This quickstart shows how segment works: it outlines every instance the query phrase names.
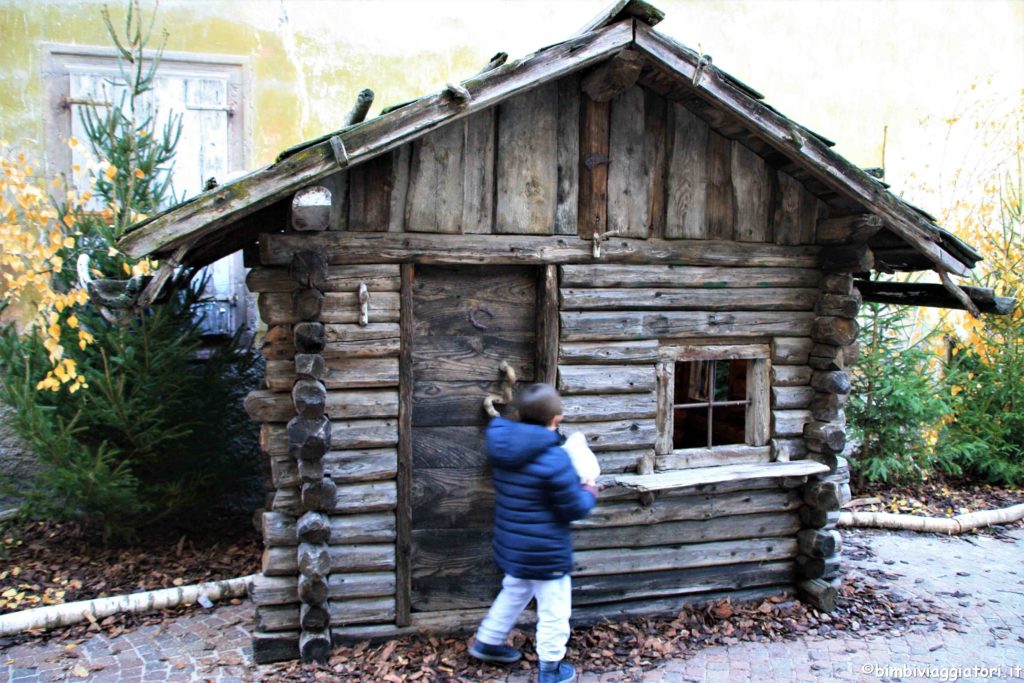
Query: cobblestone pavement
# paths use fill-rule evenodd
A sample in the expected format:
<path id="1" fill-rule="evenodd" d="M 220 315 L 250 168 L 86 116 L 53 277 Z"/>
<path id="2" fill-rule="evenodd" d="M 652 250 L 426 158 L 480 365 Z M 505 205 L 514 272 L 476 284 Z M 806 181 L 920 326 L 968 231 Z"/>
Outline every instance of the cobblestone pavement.
<path id="1" fill-rule="evenodd" d="M 883 532 L 857 532 L 857 537 L 870 545 L 876 556 L 849 562 L 852 571 L 866 573 L 884 571 L 894 591 L 928 598 L 963 618 L 958 631 L 917 628 L 900 633 L 864 638 L 847 635 L 833 639 L 809 636 L 796 642 L 746 643 L 706 648 L 643 674 L 645 682 L 720 681 L 907 681 L 1024 679 L 1024 529 L 1010 532 L 1013 542 L 982 536 L 955 538 Z M 252 665 L 248 631 L 252 616 L 252 605 L 244 604 L 180 617 L 156 626 L 145 626 L 113 638 L 99 634 L 70 649 L 60 642 L 18 645 L 0 651 L 0 681 L 17 682 L 67 680 L 112 681 L 243 681 L 261 677 L 259 668 Z M 579 683 L 600 683 L 623 680 L 622 673 L 582 674 Z M 526 673 L 512 673 L 507 683 L 525 683 L 533 678 Z"/>

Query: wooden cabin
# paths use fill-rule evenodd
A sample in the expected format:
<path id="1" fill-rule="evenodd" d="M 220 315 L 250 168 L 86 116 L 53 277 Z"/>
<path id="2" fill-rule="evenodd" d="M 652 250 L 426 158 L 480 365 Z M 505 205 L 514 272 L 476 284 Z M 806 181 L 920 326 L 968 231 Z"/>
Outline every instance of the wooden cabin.
<path id="1" fill-rule="evenodd" d="M 575 36 L 514 62 L 498 58 L 466 81 L 282 153 L 274 164 L 200 195 L 138 226 L 121 241 L 127 254 L 198 266 L 243 248 L 266 333 L 266 387 L 248 396 L 248 412 L 259 422 L 275 490 L 263 520 L 263 573 L 255 583 L 255 659 L 324 658 L 335 641 L 474 628 L 498 590 L 500 577 L 489 548 L 493 495 L 481 443 L 487 403 L 499 410 L 517 384 L 541 380 L 556 385 L 565 399 L 565 429 L 584 431 L 604 470 L 602 500 L 575 531 L 574 618 L 577 623 L 633 615 L 672 614 L 685 605 L 729 597 L 741 601 L 794 592 L 828 610 L 840 572 L 839 505 L 848 494 L 843 406 L 851 384 L 843 369 L 856 358 L 857 314 L 862 299 L 900 298 L 962 308 L 999 306 L 990 293 L 953 284 L 976 264 L 979 254 L 830 149 L 833 143 L 768 107 L 756 91 L 713 66 L 710 59 L 653 30 L 663 14 L 643 1 L 621 0 Z M 865 281 L 873 271 L 936 270 L 944 285 L 882 285 Z"/>

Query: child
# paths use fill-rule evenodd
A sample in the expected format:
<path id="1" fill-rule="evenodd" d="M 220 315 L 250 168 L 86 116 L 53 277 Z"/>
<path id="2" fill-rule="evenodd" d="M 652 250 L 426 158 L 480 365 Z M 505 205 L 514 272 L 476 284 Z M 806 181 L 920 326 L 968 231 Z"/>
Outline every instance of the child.
<path id="1" fill-rule="evenodd" d="M 537 619 L 536 647 L 540 663 L 538 683 L 564 683 L 575 679 L 575 667 L 562 661 L 570 632 L 572 551 L 569 522 L 585 517 L 596 503 L 597 492 L 593 478 L 581 482 L 556 429 L 562 418 L 561 400 L 556 390 L 548 384 L 533 384 L 524 388 L 512 403 L 519 422 L 495 416 L 486 431 L 486 450 L 492 467 L 496 502 L 493 547 L 497 564 L 505 574 L 501 590 L 477 632 L 470 654 L 484 661 L 508 663 L 520 660 L 521 653 L 504 642 L 531 598 L 537 598 Z"/>

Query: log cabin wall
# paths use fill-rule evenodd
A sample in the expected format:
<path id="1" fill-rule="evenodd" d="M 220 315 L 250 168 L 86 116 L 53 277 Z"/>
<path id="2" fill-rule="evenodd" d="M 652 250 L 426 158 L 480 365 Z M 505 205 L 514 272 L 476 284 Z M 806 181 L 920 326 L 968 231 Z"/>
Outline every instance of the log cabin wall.
<path id="1" fill-rule="evenodd" d="M 412 386 L 403 386 L 402 335 L 412 316 L 402 305 L 403 263 L 526 263 L 544 266 L 553 306 L 537 311 L 555 322 L 550 367 L 539 358 L 538 375 L 556 381 L 565 398 L 566 425 L 586 432 L 606 473 L 671 471 L 703 464 L 728 464 L 719 453 L 698 459 L 659 451 L 659 374 L 666 348 L 734 345 L 763 347 L 765 425 L 758 449 L 742 453 L 751 462 L 796 460 L 810 456 L 806 428 L 824 420 L 814 409 L 827 392 L 810 360 L 820 345 L 817 309 L 831 293 L 818 265 L 814 231 L 829 210 L 800 183 L 680 104 L 636 84 L 607 100 L 594 99 L 575 76 L 547 83 L 325 180 L 332 198 L 319 231 L 293 219 L 293 231 L 260 239 L 261 264 L 247 280 L 268 330 L 266 388 L 248 397 L 249 414 L 263 423 L 262 444 L 272 463 L 275 497 L 263 520 L 265 567 L 252 592 L 257 608 L 256 659 L 289 658 L 331 628 L 335 638 L 365 638 L 422 628 L 443 630 L 477 621 L 480 609 L 410 613 L 408 583 L 408 476 L 400 475 L 400 440 L 410 438 L 399 405 Z M 820 559 L 830 517 L 813 518 L 830 504 L 815 497 L 819 482 L 762 477 L 679 488 L 647 497 L 620 488 L 607 490 L 593 515 L 577 525 L 576 619 L 584 621 L 618 614 L 672 612 L 685 604 L 729 595 L 752 598 L 788 591 L 798 576 L 814 576 L 806 559 Z M 297 459 L 289 422 L 299 415 L 323 415 L 331 427 L 322 458 Z M 642 242 L 623 264 L 615 253 L 615 237 Z M 427 233 L 421 238 L 375 242 L 367 233 Z M 323 518 L 306 540 L 300 523 L 311 511 Z M 522 236 L 566 237 L 565 242 L 523 245 Z M 303 494 L 321 475 L 329 487 Z"/>

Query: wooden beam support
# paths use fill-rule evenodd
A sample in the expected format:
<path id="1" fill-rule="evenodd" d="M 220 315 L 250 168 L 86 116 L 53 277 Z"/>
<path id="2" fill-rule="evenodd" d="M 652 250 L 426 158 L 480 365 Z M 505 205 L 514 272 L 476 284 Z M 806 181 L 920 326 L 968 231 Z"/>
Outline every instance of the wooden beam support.
<path id="1" fill-rule="evenodd" d="M 850 244 L 866 242 L 884 227 L 882 219 L 872 214 L 856 214 L 821 220 L 817 222 L 816 235 L 818 244 Z"/>
<path id="2" fill-rule="evenodd" d="M 413 264 L 401 265 L 400 324 L 401 344 L 399 370 L 398 463 L 396 480 L 397 488 L 395 566 L 395 624 L 400 627 L 410 625 L 412 583 L 411 574 L 412 498 L 412 427 L 413 405 L 412 336 L 414 327 L 413 304 L 413 286 L 415 271 Z"/>
<path id="3" fill-rule="evenodd" d="M 638 79 L 644 63 L 644 58 L 640 53 L 629 49 L 624 49 L 606 62 L 594 68 L 581 82 L 581 88 L 593 101 L 602 103 L 610 101 L 623 92 L 634 85 Z"/>
<path id="4" fill-rule="evenodd" d="M 861 292 L 864 301 L 879 303 L 931 307 L 966 310 L 962 300 L 953 295 L 944 285 L 929 283 L 863 281 L 857 280 L 854 285 Z M 1004 315 L 1011 314 L 1017 304 L 1015 297 L 1004 297 L 996 296 L 993 289 L 969 286 L 960 286 L 957 288 L 965 294 L 981 313 Z"/>
<path id="5" fill-rule="evenodd" d="M 590 264 L 599 262 L 593 258 L 590 242 L 571 236 L 541 236 L 501 235 L 499 240 L 489 235 L 458 235 L 415 233 L 396 234 L 327 231 L 313 234 L 269 234 L 260 236 L 261 259 L 265 265 L 287 265 L 295 252 L 312 249 L 322 253 L 330 265 L 400 263 L 415 263 L 445 265 L 478 265 L 483 262 L 494 265 Z M 604 242 L 600 263 L 681 263 L 692 266 L 713 266 L 817 268 L 818 247 L 706 240 L 644 240 L 615 237 Z M 581 211 L 581 231 L 585 226 Z"/>

